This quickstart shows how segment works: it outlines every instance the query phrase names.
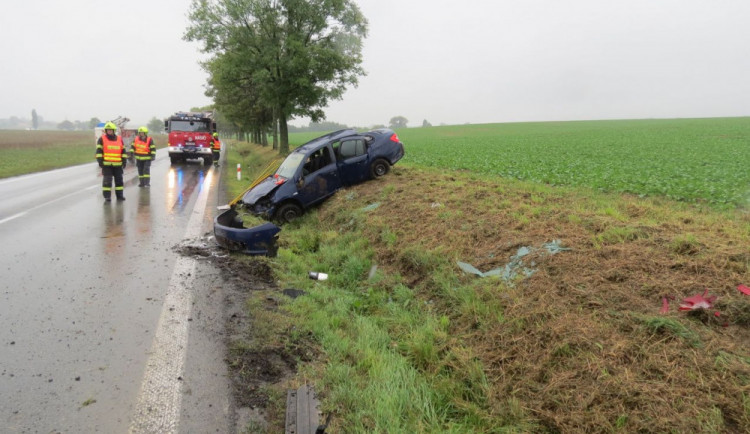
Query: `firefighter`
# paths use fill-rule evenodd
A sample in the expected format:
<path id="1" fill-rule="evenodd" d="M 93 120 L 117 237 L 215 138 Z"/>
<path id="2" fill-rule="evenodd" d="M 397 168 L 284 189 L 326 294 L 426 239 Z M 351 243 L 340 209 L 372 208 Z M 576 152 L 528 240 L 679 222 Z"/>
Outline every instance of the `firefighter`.
<path id="1" fill-rule="evenodd" d="M 148 128 L 144 126 L 138 127 L 138 133 L 131 146 L 131 151 L 133 154 L 135 159 L 138 172 L 139 182 L 139 187 L 150 187 L 150 171 L 151 161 L 155 160 L 156 152 L 156 148 L 152 138 L 148 136 Z"/>
<path id="2" fill-rule="evenodd" d="M 212 150 L 214 166 L 218 167 L 219 165 L 220 152 L 221 148 L 221 143 L 218 137 L 218 133 L 214 132 L 212 138 Z"/>
<path id="3" fill-rule="evenodd" d="M 119 201 L 125 201 L 124 193 L 123 172 L 126 166 L 127 160 L 126 150 L 121 137 L 116 135 L 116 125 L 111 122 L 107 122 L 104 127 L 104 134 L 97 140 L 96 156 L 99 166 L 102 170 L 102 174 L 103 178 L 102 185 L 103 196 L 106 202 L 111 202 L 112 180 L 114 177 L 116 199 Z"/>

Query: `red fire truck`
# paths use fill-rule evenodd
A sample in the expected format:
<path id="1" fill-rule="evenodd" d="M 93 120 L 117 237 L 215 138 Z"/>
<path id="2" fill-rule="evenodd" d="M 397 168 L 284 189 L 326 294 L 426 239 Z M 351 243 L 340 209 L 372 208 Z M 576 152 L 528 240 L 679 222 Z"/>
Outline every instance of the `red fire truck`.
<path id="1" fill-rule="evenodd" d="M 165 120 L 165 130 L 168 134 L 168 151 L 171 163 L 176 164 L 191 159 L 202 158 L 205 166 L 211 165 L 213 161 L 211 148 L 212 134 L 217 131 L 212 112 L 178 112 Z"/>

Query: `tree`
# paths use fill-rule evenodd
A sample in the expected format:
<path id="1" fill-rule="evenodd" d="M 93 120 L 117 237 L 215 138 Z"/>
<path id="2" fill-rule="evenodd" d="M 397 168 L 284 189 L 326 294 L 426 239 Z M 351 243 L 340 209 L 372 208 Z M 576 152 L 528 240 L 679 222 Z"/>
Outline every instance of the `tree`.
<path id="1" fill-rule="evenodd" d="M 88 128 L 91 129 L 95 129 L 98 124 L 101 123 L 100 119 L 96 117 L 92 117 L 88 123 Z"/>
<path id="2" fill-rule="evenodd" d="M 403 116 L 396 116 L 392 118 L 391 118 L 389 122 L 390 128 L 393 129 L 402 128 L 406 128 L 407 126 L 408 120 Z"/>
<path id="3" fill-rule="evenodd" d="M 425 119 L 424 118 L 422 125 L 422 127 L 430 127 L 433 125 Z"/>
<path id="4" fill-rule="evenodd" d="M 32 121 L 32 128 L 33 130 L 37 130 L 39 126 L 39 119 L 37 113 L 35 109 L 32 109 L 31 115 Z"/>
<path id="5" fill-rule="evenodd" d="M 164 130 L 164 121 L 161 120 L 155 117 L 151 117 L 153 118 L 148 122 L 147 127 L 149 130 L 150 134 L 154 134 L 163 132 Z"/>
<path id="6" fill-rule="evenodd" d="M 212 2 L 205 0 L 193 0 L 189 16 L 190 24 L 184 36 L 186 40 L 203 42 L 203 52 L 213 54 L 212 58 L 203 64 L 209 75 L 207 95 L 213 97 L 217 108 L 235 122 L 252 123 L 256 131 L 275 130 L 278 122 L 280 137 L 279 153 L 285 154 L 289 150 L 287 121 L 297 116 L 307 116 L 315 123 L 325 118 L 322 108 L 332 99 L 340 99 L 348 85 L 357 85 L 359 75 L 363 75 L 361 49 L 367 30 L 367 21 L 352 0 L 220 0 Z M 242 98 L 241 107 L 229 103 Z"/>
<path id="7" fill-rule="evenodd" d="M 74 130 L 75 126 L 73 122 L 66 120 L 62 122 L 60 122 L 57 126 L 57 128 L 61 130 L 66 130 L 70 131 Z"/>

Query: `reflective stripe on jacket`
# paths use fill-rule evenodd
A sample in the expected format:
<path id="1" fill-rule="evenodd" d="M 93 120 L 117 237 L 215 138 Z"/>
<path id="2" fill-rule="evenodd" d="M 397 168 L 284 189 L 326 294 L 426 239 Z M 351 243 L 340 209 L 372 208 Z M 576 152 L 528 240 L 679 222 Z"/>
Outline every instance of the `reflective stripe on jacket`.
<path id="1" fill-rule="evenodd" d="M 110 165 L 117 166 L 122 164 L 124 149 L 122 138 L 117 135 L 115 140 L 110 140 L 105 133 L 101 138 L 102 142 L 103 158 L 104 165 Z"/>
<path id="2" fill-rule="evenodd" d="M 152 155 L 155 155 L 155 148 L 153 144 L 153 139 L 149 136 L 145 141 L 140 138 L 140 136 L 136 136 L 132 146 L 137 159 L 142 160 L 147 159 L 151 159 Z"/>

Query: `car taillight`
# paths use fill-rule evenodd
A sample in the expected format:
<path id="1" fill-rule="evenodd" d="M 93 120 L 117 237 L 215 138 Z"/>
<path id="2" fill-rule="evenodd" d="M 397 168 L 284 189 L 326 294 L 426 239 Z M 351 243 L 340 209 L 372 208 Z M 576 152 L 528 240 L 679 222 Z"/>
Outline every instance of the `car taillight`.
<path id="1" fill-rule="evenodd" d="M 395 133 L 391 135 L 390 140 L 399 144 L 400 140 L 396 134 Z"/>
<path id="2" fill-rule="evenodd" d="M 277 174 L 274 174 L 275 181 L 275 185 L 280 185 L 286 182 L 287 179 L 283 177 L 281 177 Z"/>

